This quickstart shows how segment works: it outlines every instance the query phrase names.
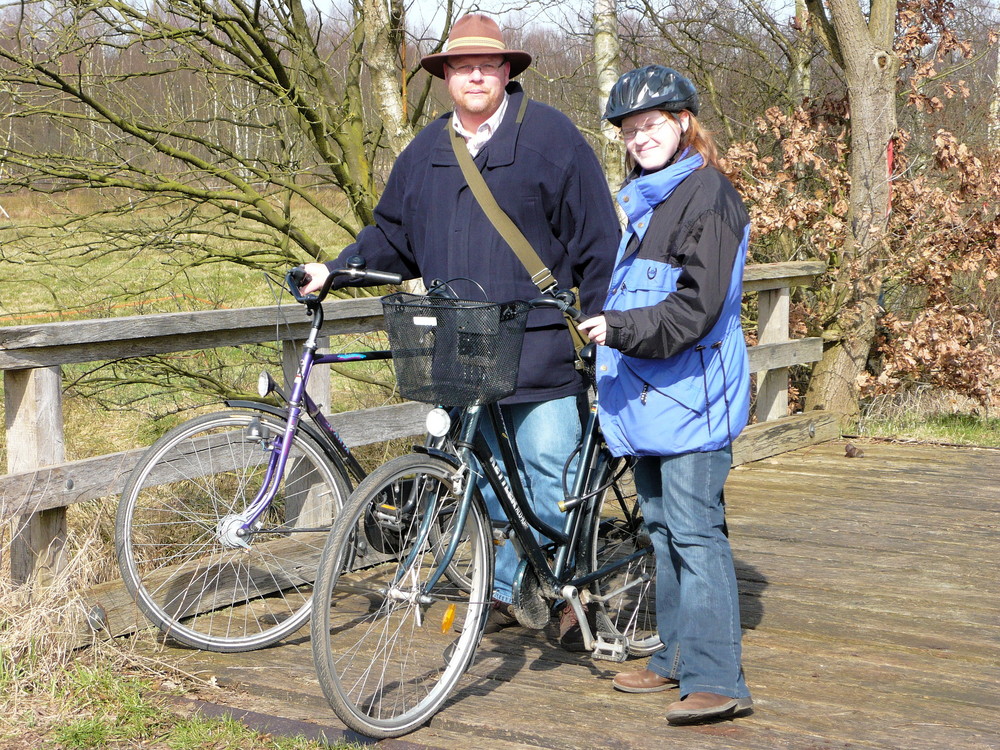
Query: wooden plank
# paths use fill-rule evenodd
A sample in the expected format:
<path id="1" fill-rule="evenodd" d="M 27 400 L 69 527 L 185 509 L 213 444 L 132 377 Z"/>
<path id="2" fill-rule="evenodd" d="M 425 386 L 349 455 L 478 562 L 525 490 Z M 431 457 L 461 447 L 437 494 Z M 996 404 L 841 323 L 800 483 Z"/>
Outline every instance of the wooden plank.
<path id="1" fill-rule="evenodd" d="M 301 305 L 285 305 L 268 307 L 162 314 L 0 328 L 0 369 L 21 369 L 71 363 L 128 358 L 199 349 L 302 338 L 308 333 L 309 323 Z M 380 330 L 382 326 L 381 305 L 377 298 L 338 300 L 324 304 L 325 318 L 323 333 L 328 336 Z"/>
<path id="2" fill-rule="evenodd" d="M 154 314 L 93 320 L 71 321 L 0 328 L 0 351 L 91 343 L 103 343 L 182 334 L 233 331 L 266 327 L 277 328 L 275 336 L 282 340 L 291 337 L 279 329 L 306 323 L 304 306 L 290 302 L 282 305 L 245 308 Z M 765 282 L 778 282 L 780 286 L 794 285 L 800 279 L 813 276 L 826 270 L 826 265 L 820 261 L 795 262 L 751 265 L 745 269 L 744 284 L 754 285 Z M 354 299 L 337 299 L 323 303 L 327 322 L 356 318 L 381 317 L 381 301 L 376 296 Z"/>
<path id="3" fill-rule="evenodd" d="M 836 439 L 840 434 L 840 416 L 834 413 L 816 410 L 746 427 L 733 443 L 733 465 L 739 465 L 813 444 Z"/>
<path id="4" fill-rule="evenodd" d="M 136 449 L 128 451 L 86 459 L 0 477 L 0 519 L 26 512 L 38 512 L 103 497 L 117 497 L 121 492 L 128 474 L 147 449 Z M 425 417 L 430 406 L 414 401 L 333 415 L 331 422 L 347 445 L 353 447 L 399 438 L 423 435 Z"/>
<path id="5" fill-rule="evenodd" d="M 50 323 L 0 328 L 0 350 L 47 347 L 81 343 L 103 343 L 191 333 L 201 333 L 270 327 L 275 330 L 272 338 L 289 339 L 282 329 L 309 323 L 305 307 L 295 303 L 284 305 L 141 315 L 124 317 Z M 327 322 L 362 317 L 381 316 L 381 304 L 378 298 L 334 300 L 324 303 L 324 317 Z"/>
<path id="6" fill-rule="evenodd" d="M 273 550 L 275 558 L 286 559 L 295 558 L 296 568 L 282 568 L 283 573 L 292 576 L 279 582 L 273 575 L 273 571 L 263 571 L 250 582 L 238 580 L 233 571 L 243 571 L 245 563 L 240 562 L 238 551 L 219 552 L 175 566 L 158 570 L 145 579 L 144 584 L 147 590 L 154 591 L 167 584 L 178 598 L 192 583 L 184 578 L 202 581 L 195 586 L 196 591 L 205 591 L 204 581 L 212 580 L 214 596 L 202 595 L 197 601 L 177 599 L 177 608 L 173 616 L 182 618 L 224 608 L 234 603 L 224 595 L 245 587 L 266 596 L 285 588 L 294 592 L 295 587 L 308 586 L 314 579 L 325 540 L 325 534 L 303 534 L 292 540 L 277 540 L 260 545 L 263 549 L 262 556 Z M 141 614 L 122 583 L 119 579 L 88 589 L 83 600 L 89 612 L 99 612 L 104 628 L 103 636 L 119 636 L 150 627 L 150 623 Z M 232 621 L 238 624 L 242 619 L 236 615 Z"/>
<path id="7" fill-rule="evenodd" d="M 827 271 L 827 264 L 822 261 L 791 261 L 793 262 L 748 265 L 744 270 L 743 287 L 744 292 L 758 292 L 764 290 L 795 286 L 808 285 L 818 276 Z"/>
<path id="8" fill-rule="evenodd" d="M 95 320 L 74 321 L 0 328 L 0 369 L 17 369 L 161 354 L 194 349 L 301 338 L 308 326 L 303 307 L 296 304 L 227 310 L 213 310 L 145 315 Z M 378 297 L 329 301 L 323 305 L 327 322 L 324 332 L 329 335 L 372 331 L 381 328 L 381 304 Z M 749 292 L 774 289 L 806 283 L 815 275 L 826 270 L 822 262 L 806 261 L 748 266 L 744 276 L 744 289 Z"/>
<path id="9" fill-rule="evenodd" d="M 756 372 L 787 367 L 817 361 L 822 358 L 822 340 L 816 337 L 765 344 L 761 344 L 748 348 L 748 354 L 751 372 Z"/>

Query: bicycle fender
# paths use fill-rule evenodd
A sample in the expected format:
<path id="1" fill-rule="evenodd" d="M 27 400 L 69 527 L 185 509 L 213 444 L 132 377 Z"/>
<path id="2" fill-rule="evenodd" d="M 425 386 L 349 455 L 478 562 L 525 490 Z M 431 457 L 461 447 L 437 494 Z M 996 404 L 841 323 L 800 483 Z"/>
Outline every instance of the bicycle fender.
<path id="1" fill-rule="evenodd" d="M 422 453 L 441 459 L 447 462 L 457 469 L 462 467 L 461 461 L 455 456 L 439 449 L 423 445 L 412 445 L 413 452 Z"/>

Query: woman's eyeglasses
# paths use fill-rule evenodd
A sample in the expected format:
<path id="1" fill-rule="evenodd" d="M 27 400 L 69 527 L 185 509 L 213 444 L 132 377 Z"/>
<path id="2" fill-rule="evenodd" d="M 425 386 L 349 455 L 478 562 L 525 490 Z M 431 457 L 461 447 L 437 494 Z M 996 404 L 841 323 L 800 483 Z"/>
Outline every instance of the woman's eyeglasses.
<path id="1" fill-rule="evenodd" d="M 632 128 L 623 128 L 620 132 L 620 136 L 624 141 L 629 142 L 633 140 L 640 134 L 651 137 L 665 124 L 669 121 L 669 118 L 663 118 L 661 120 Z"/>

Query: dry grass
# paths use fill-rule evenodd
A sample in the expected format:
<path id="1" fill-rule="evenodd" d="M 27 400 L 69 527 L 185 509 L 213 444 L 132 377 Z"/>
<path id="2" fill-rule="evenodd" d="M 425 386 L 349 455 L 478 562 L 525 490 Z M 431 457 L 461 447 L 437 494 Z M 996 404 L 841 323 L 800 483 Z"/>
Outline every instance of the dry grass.
<path id="1" fill-rule="evenodd" d="M 79 634 L 86 626 L 86 612 L 80 592 L 96 581 L 94 571 L 103 569 L 104 550 L 85 537 L 83 542 L 77 545 L 64 568 L 44 587 L 35 581 L 19 586 L 10 581 L 8 565 L 4 565 L 0 582 L 0 736 L 15 733 L 22 727 L 46 726 L 66 719 L 71 710 L 64 699 L 63 690 L 68 666 L 73 663 Z M 7 525 L 2 552 L 5 562 L 9 559 L 11 528 Z M 115 649 L 101 654 L 117 658 Z"/>
<path id="2" fill-rule="evenodd" d="M 927 388 L 913 388 L 895 394 L 879 396 L 864 404 L 858 430 L 861 435 L 917 441 L 995 447 L 1000 447 L 1000 419 L 976 401 L 957 393 Z"/>
<path id="3" fill-rule="evenodd" d="M 200 750 L 207 747 L 247 750 L 318 750 L 327 746 L 300 738 L 277 738 L 253 731 L 233 720 L 210 720 L 173 713 L 167 695 L 193 693 L 212 701 L 222 689 L 193 676 L 135 646 L 150 635 L 108 640 L 80 638 L 88 626 L 83 591 L 104 575 L 106 565 L 104 544 L 84 535 L 85 541 L 77 546 L 66 568 L 43 586 L 36 581 L 17 587 L 10 582 L 7 570 L 0 572 L 0 750 L 91 748 L 129 748 L 135 750 Z M 9 557 L 9 540 L 0 546 L 4 561 Z"/>

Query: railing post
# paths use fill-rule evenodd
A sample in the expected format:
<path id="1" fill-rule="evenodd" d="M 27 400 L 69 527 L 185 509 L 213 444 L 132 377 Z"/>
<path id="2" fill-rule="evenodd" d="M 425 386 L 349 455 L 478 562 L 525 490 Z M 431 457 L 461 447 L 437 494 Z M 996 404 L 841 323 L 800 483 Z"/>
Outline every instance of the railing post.
<path id="1" fill-rule="evenodd" d="M 61 367 L 4 371 L 6 433 L 7 437 L 7 468 L 9 473 L 21 472 L 61 463 L 65 460 L 62 409 Z M 11 578 L 15 583 L 25 583 L 34 577 L 42 583 L 48 583 L 66 564 L 67 519 L 65 507 L 21 515 L 16 521 L 10 548 Z"/>
<path id="2" fill-rule="evenodd" d="M 788 286 L 776 289 L 762 290 L 758 293 L 758 343 L 763 344 L 783 342 L 789 339 L 789 315 L 790 291 Z M 788 416 L 788 368 L 784 367 L 757 373 L 757 392 L 756 411 L 757 421 L 762 422 Z"/>

